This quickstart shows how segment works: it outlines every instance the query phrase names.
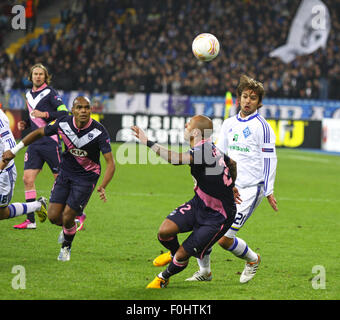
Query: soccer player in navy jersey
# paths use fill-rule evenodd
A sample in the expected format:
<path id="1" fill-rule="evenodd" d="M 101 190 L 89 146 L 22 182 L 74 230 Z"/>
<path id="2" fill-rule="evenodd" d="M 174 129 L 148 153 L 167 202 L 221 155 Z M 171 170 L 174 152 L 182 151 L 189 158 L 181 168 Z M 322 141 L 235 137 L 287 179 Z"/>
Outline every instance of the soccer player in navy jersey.
<path id="1" fill-rule="evenodd" d="M 164 288 L 168 283 L 170 277 L 184 270 L 188 263 L 191 256 L 202 257 L 210 251 L 214 243 L 218 241 L 233 223 L 236 211 L 235 200 L 240 201 L 237 189 L 233 186 L 236 179 L 236 162 L 218 150 L 211 140 L 211 136 L 213 127 L 212 122 L 207 116 L 196 115 L 185 125 L 185 140 L 190 142 L 191 150 L 182 154 L 168 149 L 148 140 L 144 132 L 137 126 L 131 127 L 134 133 L 141 143 L 146 145 L 168 162 L 175 165 L 186 164 L 190 166 L 192 175 L 196 181 L 195 196 L 189 201 L 181 205 L 168 215 L 159 228 L 158 237 L 161 244 L 170 251 L 171 258 L 168 267 L 163 272 L 159 273 L 153 281 L 148 284 L 147 288 Z M 192 232 L 180 246 L 178 241 L 177 233 Z"/>
<path id="2" fill-rule="evenodd" d="M 20 149 L 30 144 L 39 139 L 57 134 L 60 134 L 65 144 L 65 150 L 62 154 L 59 173 L 52 188 L 48 210 L 48 218 L 52 223 L 63 227 L 58 240 L 62 245 L 58 258 L 61 261 L 70 261 L 71 245 L 77 230 L 75 219 L 87 204 L 92 194 L 101 173 L 100 156 L 101 151 L 106 162 L 106 167 L 103 179 L 100 185 L 97 189 L 101 200 L 106 201 L 105 189 L 113 177 L 115 170 L 115 164 L 111 149 L 109 134 L 103 125 L 91 118 L 91 108 L 89 99 L 80 95 L 73 101 L 72 111 L 73 115 L 68 115 L 58 118 L 55 123 L 37 129 L 28 135 L 14 148 L 3 153 L 3 161 L 10 161 Z"/>
<path id="3" fill-rule="evenodd" d="M 31 128 L 32 131 L 45 126 L 52 121 L 61 116 L 67 115 L 69 112 L 58 93 L 55 89 L 50 86 L 51 76 L 45 66 L 41 64 L 35 64 L 31 69 L 28 79 L 32 82 L 32 89 L 26 93 L 26 101 L 29 114 L 29 121 L 18 121 L 18 129 L 22 131 L 27 128 Z M 24 165 L 24 173 L 23 177 L 25 192 L 25 198 L 27 202 L 35 202 L 37 191 L 36 193 L 35 181 L 45 162 L 48 164 L 55 178 L 58 174 L 60 161 L 61 150 L 61 143 L 57 134 L 52 136 L 45 137 L 29 146 L 25 154 Z M 34 213 L 27 214 L 27 218 L 23 223 L 13 226 L 17 229 L 36 229 L 35 217 Z"/>

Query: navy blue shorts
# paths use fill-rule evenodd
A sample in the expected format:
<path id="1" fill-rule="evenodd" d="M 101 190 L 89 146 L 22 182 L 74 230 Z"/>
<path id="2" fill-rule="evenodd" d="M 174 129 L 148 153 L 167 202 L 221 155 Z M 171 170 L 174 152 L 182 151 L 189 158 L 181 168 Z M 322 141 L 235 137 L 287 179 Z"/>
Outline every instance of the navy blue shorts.
<path id="1" fill-rule="evenodd" d="M 77 212 L 81 213 L 86 206 L 92 194 L 96 184 L 96 181 L 92 182 L 80 180 L 76 177 L 69 176 L 62 171 L 61 170 L 56 179 L 51 192 L 50 198 L 50 202 L 53 203 L 67 204 L 71 208 Z"/>
<path id="2" fill-rule="evenodd" d="M 209 253 L 211 247 L 222 237 L 232 224 L 235 216 L 235 212 L 229 213 L 227 219 L 220 213 L 205 206 L 203 201 L 195 194 L 195 197 L 177 208 L 166 217 L 176 223 L 181 233 L 192 231 L 188 238 L 182 243 L 183 247 L 187 253 L 198 258 L 202 258 L 205 254 Z"/>
<path id="3" fill-rule="evenodd" d="M 60 160 L 60 156 L 62 151 L 60 146 L 52 141 L 51 144 L 35 144 L 29 145 L 26 151 L 24 159 L 24 170 L 31 169 L 42 169 L 45 162 L 47 163 L 53 173 L 55 174 L 59 172 Z"/>

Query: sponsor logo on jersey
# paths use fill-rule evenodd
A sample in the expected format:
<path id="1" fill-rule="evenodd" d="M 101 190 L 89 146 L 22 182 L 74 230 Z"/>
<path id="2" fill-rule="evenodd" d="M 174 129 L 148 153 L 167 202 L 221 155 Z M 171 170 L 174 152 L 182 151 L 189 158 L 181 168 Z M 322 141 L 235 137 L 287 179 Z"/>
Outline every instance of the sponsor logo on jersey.
<path id="1" fill-rule="evenodd" d="M 242 152 L 250 152 L 249 148 L 247 147 L 231 146 L 229 146 L 230 151 L 231 150 L 234 150 Z"/>
<path id="2" fill-rule="evenodd" d="M 68 151 L 73 155 L 77 157 L 86 157 L 88 155 L 87 151 L 80 149 L 73 148 Z"/>
<path id="3" fill-rule="evenodd" d="M 251 133 L 249 127 L 246 127 L 243 131 L 244 137 L 247 138 Z"/>

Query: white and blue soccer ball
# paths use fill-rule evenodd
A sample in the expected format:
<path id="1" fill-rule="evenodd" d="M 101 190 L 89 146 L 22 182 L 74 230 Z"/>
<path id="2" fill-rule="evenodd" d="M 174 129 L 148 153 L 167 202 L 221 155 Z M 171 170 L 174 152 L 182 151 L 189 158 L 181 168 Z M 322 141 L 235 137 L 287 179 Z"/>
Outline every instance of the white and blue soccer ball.
<path id="1" fill-rule="evenodd" d="M 220 49 L 220 45 L 218 40 L 213 34 L 207 33 L 202 33 L 195 37 L 192 44 L 192 50 L 194 55 L 198 60 L 207 62 L 212 60 L 218 56 Z"/>

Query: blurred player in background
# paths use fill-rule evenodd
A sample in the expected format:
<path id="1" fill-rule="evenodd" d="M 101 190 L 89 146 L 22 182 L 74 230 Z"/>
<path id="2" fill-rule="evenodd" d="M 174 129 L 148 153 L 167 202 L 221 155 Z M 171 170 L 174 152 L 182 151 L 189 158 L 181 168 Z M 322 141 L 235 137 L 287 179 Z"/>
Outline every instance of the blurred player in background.
<path id="1" fill-rule="evenodd" d="M 67 115 L 59 118 L 52 124 L 37 129 L 32 132 L 23 139 L 14 150 L 9 150 L 3 154 L 3 160 L 8 161 L 15 157 L 16 152 L 25 146 L 30 145 L 36 140 L 55 135 L 60 134 L 65 144 L 65 150 L 62 155 L 62 159 L 59 173 L 52 188 L 48 210 L 48 219 L 55 224 L 63 227 L 58 240 L 62 245 L 58 258 L 61 261 L 70 261 L 71 247 L 77 229 L 75 218 L 87 204 L 93 192 L 101 173 L 100 156 L 101 151 L 106 162 L 106 167 L 103 179 L 100 185 L 97 189 L 101 200 L 106 201 L 105 188 L 111 180 L 115 171 L 115 165 L 111 149 L 109 134 L 103 125 L 91 118 L 91 112 L 90 99 L 80 96 L 74 100 L 72 108 L 73 116 Z"/>
<path id="2" fill-rule="evenodd" d="M 167 216 L 159 228 L 158 237 L 161 244 L 171 251 L 156 258 L 153 263 L 156 266 L 163 266 L 169 263 L 165 271 L 159 273 L 153 281 L 148 284 L 147 288 L 163 288 L 167 286 L 170 277 L 184 270 L 188 264 L 190 256 L 203 257 L 232 224 L 236 211 L 234 194 L 237 190 L 233 188 L 236 175 L 236 163 L 227 156 L 219 152 L 211 140 L 213 125 L 210 119 L 201 115 L 196 115 L 185 125 L 185 139 L 190 142 L 191 151 L 183 153 L 177 153 L 148 140 L 144 132 L 137 126 L 132 127 L 136 137 L 160 156 L 172 164 L 186 164 L 190 166 L 192 175 L 196 181 L 194 198 L 180 206 Z M 180 246 L 178 241 L 177 233 L 192 232 Z"/>
<path id="3" fill-rule="evenodd" d="M 1 159 L 0 164 L 0 220 L 11 218 L 26 214 L 33 213 L 36 211 L 41 222 L 45 221 L 47 216 L 46 203 L 46 199 L 42 196 L 36 201 L 24 203 L 10 203 L 12 198 L 17 176 L 16 166 L 15 165 L 14 160 L 4 162 Z M 9 120 L 5 113 L 0 108 L 0 158 L 5 151 L 15 148 L 16 143 L 11 130 Z"/>
<path id="4" fill-rule="evenodd" d="M 237 205 L 237 213 L 234 222 L 231 227 L 219 241 L 221 247 L 231 252 L 237 257 L 246 260 L 245 267 L 240 277 L 240 282 L 245 283 L 252 279 L 256 273 L 260 262 L 260 256 L 251 249 L 244 240 L 235 236 L 249 218 L 261 202 L 264 197 L 266 197 L 271 207 L 276 211 L 278 211 L 276 200 L 273 193 L 276 173 L 277 161 L 275 146 L 275 135 L 272 129 L 266 120 L 258 113 L 258 109 L 262 106 L 262 99 L 264 95 L 264 91 L 262 83 L 246 76 L 241 76 L 237 91 L 237 98 L 240 103 L 240 111 L 237 115 L 227 119 L 224 121 L 216 145 L 221 151 L 225 153 L 237 162 L 237 179 L 235 184 L 239 191 L 242 202 Z M 210 256 L 206 255 L 202 260 L 198 259 L 200 270 L 195 273 L 188 281 L 208 281 L 212 279 L 210 265 Z"/>
<path id="5" fill-rule="evenodd" d="M 18 122 L 18 130 L 23 130 L 30 127 L 32 131 L 45 126 L 52 121 L 62 116 L 69 114 L 68 110 L 56 90 L 50 86 L 51 77 L 46 67 L 41 64 L 36 64 L 30 69 L 29 79 L 33 85 L 31 90 L 26 93 L 26 101 L 30 119 L 29 121 L 22 121 Z M 56 135 L 45 137 L 35 142 L 27 148 L 25 155 L 24 172 L 23 178 L 25 191 L 25 198 L 27 202 L 32 202 L 36 200 L 36 190 L 35 181 L 45 162 L 49 165 L 55 179 L 59 171 L 61 150 L 62 151 L 60 138 Z M 27 219 L 22 223 L 13 227 L 17 229 L 35 229 L 36 226 L 34 213 L 29 213 Z M 84 214 L 80 219 L 82 223 L 86 216 Z"/>

